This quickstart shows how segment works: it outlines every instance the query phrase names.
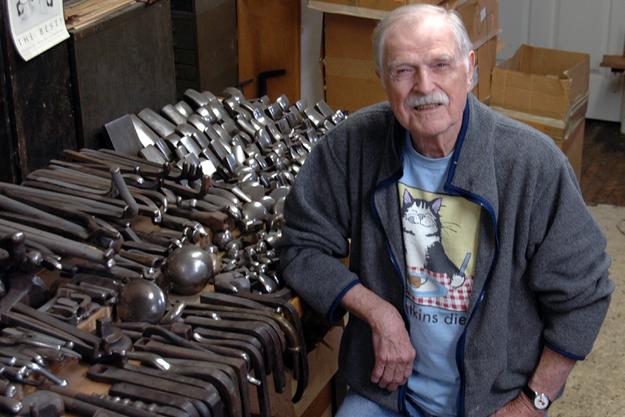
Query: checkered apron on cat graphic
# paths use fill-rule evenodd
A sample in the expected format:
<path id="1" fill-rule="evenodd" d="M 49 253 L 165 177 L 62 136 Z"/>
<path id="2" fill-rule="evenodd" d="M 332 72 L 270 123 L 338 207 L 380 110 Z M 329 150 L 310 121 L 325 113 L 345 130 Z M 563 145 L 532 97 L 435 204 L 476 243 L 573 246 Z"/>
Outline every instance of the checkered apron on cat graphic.
<path id="1" fill-rule="evenodd" d="M 451 280 L 446 273 L 438 273 L 430 271 L 424 268 L 414 268 L 410 268 L 411 272 L 419 274 L 425 274 L 430 277 L 435 279 L 437 283 L 442 286 L 447 290 L 447 294 L 443 296 L 431 297 L 416 297 L 408 291 L 406 295 L 417 304 L 422 305 L 439 307 L 448 310 L 460 312 L 467 312 L 469 301 L 472 290 L 473 277 L 467 275 L 462 285 L 458 287 L 454 288 L 450 285 Z"/>

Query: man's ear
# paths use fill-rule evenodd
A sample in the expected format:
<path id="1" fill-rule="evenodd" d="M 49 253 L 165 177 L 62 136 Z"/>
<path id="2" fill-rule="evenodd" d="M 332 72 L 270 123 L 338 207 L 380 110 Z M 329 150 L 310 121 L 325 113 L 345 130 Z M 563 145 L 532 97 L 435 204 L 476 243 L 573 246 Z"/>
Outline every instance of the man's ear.
<path id="1" fill-rule="evenodd" d="M 476 51 L 472 50 L 469 52 L 468 59 L 468 66 L 467 70 L 468 70 L 467 76 L 469 87 L 472 85 L 475 69 L 475 63 L 476 57 L 475 52 Z"/>
<path id="2" fill-rule="evenodd" d="M 378 78 L 383 89 L 386 91 L 386 86 L 384 80 L 384 79 L 377 68 L 375 69 L 375 73 Z"/>

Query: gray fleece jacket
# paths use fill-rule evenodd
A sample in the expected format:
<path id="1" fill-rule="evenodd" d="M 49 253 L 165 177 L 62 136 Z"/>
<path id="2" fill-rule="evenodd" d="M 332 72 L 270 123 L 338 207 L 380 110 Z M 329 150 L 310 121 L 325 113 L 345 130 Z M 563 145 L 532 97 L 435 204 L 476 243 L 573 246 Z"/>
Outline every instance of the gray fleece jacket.
<path id="1" fill-rule="evenodd" d="M 582 359 L 589 353 L 607 310 L 613 285 L 608 276 L 610 260 L 605 251 L 605 239 L 586 207 L 570 164 L 550 138 L 524 125 L 498 114 L 469 95 L 461 133 L 455 148 L 445 190 L 449 194 L 460 195 L 481 205 L 482 210 L 476 268 L 466 327 L 458 343 L 456 354 L 461 381 L 458 403 L 459 416 L 487 416 L 515 397 L 531 375 L 545 345 L 571 358 Z M 316 145 L 298 176 L 285 205 L 286 224 L 280 244 L 282 274 L 287 283 L 311 306 L 333 323 L 345 314 L 339 302 L 350 288 L 359 282 L 391 303 L 407 318 L 404 308 L 406 262 L 403 247 L 397 181 L 402 175 L 401 150 L 405 131 L 397 122 L 386 102 L 353 114 Z M 403 411 L 405 386 L 391 394 L 370 382 L 374 359 L 370 327 L 356 317 L 350 317 L 341 344 L 339 366 L 350 387 L 362 395 L 392 409 Z M 349 254 L 349 268 L 340 261 Z"/>

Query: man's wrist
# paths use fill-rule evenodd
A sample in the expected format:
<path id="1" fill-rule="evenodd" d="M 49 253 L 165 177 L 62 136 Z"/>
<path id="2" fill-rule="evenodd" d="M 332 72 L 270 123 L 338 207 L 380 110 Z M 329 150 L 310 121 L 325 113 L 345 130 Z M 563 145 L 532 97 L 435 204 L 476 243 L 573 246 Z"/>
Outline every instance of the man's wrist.
<path id="1" fill-rule="evenodd" d="M 546 347 L 545 346 L 538 365 L 534 372 L 526 384 L 534 391 L 537 392 L 545 393 L 551 401 L 555 400 L 560 394 L 568 376 L 576 362 Z"/>
<path id="2" fill-rule="evenodd" d="M 377 330 L 381 330 L 385 327 L 389 325 L 389 320 L 396 315 L 401 321 L 401 317 L 395 308 L 391 304 L 384 300 L 380 299 L 375 302 L 370 311 L 371 313 L 368 318 L 368 323 L 371 328 Z"/>

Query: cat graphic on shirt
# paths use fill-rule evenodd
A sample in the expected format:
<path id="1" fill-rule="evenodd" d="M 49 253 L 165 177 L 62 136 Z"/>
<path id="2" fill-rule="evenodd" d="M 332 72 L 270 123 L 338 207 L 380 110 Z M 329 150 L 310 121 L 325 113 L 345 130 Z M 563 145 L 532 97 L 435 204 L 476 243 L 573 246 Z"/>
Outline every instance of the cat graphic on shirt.
<path id="1" fill-rule="evenodd" d="M 442 198 L 438 197 L 430 201 L 412 197 L 408 190 L 404 190 L 402 214 L 403 222 L 403 230 L 405 237 L 406 252 L 409 256 L 411 265 L 439 274 L 446 274 L 450 281 L 449 285 L 453 288 L 458 288 L 464 284 L 466 277 L 464 271 L 457 267 L 448 257 L 443 246 L 441 237 L 442 231 L 442 224 L 439 212 L 443 202 Z M 418 288 L 420 293 L 434 291 L 437 285 L 434 279 L 430 279 L 425 275 L 421 274 L 415 275 L 411 274 L 410 281 L 411 286 Z"/>

